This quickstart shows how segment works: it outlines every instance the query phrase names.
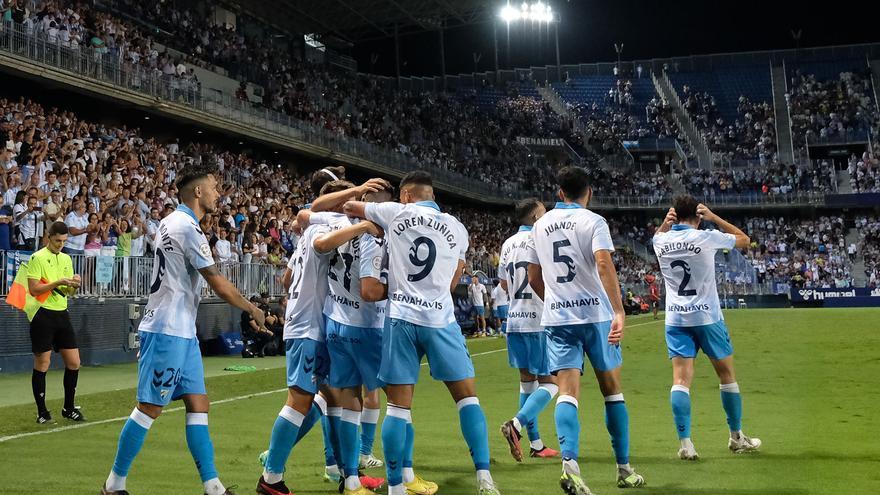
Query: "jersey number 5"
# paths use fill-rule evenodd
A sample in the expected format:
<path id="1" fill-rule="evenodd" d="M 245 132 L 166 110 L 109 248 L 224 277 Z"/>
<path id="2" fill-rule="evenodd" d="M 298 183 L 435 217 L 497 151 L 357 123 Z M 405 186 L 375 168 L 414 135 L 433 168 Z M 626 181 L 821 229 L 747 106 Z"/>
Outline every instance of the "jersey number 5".
<path id="1" fill-rule="evenodd" d="M 156 275 L 150 288 L 150 294 L 157 292 L 161 286 L 161 283 L 166 271 L 166 261 L 165 256 L 163 251 L 160 247 L 156 252 L 157 263 L 158 267 L 156 271 Z"/>
<path id="2" fill-rule="evenodd" d="M 556 279 L 557 283 L 568 283 L 574 280 L 576 274 L 575 271 L 575 264 L 573 259 L 567 255 L 561 254 L 561 248 L 571 246 L 571 242 L 567 239 L 558 241 L 553 242 L 553 261 L 556 263 L 564 263 L 568 271 L 564 276 L 558 276 Z"/>
<path id="3" fill-rule="evenodd" d="M 669 265 L 673 268 L 683 268 L 683 277 L 678 289 L 678 296 L 695 296 L 698 292 L 694 289 L 687 289 L 687 286 L 691 278 L 689 264 L 682 260 L 676 260 Z"/>

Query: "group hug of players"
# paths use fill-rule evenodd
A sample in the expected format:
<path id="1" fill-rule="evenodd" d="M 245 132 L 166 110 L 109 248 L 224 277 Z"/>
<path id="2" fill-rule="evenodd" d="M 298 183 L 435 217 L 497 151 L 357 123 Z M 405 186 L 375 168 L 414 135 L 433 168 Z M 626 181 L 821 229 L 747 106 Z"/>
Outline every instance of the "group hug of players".
<path id="1" fill-rule="evenodd" d="M 297 216 L 302 233 L 284 279 L 290 283 L 284 329 L 288 397 L 273 425 L 256 492 L 264 495 L 292 494 L 284 479 L 286 462 L 299 441 L 319 420 L 340 471 L 340 492 L 349 495 L 371 495 L 385 481 L 361 476 L 360 424 L 364 402 L 363 391 L 385 390 L 387 409 L 381 432 L 389 495 L 432 495 L 439 486 L 416 475 L 413 468 L 414 431 L 411 409 L 422 358 L 426 357 L 432 378 L 444 382 L 457 406 L 461 430 L 475 467 L 479 495 L 501 495 L 490 473 L 488 426 L 476 393 L 473 364 L 455 317 L 451 293 L 463 275 L 469 236 L 464 226 L 435 203 L 431 177 L 425 172 L 411 172 L 400 182 L 397 203 L 390 183 L 377 178 L 355 187 L 331 169 L 321 169 L 311 178 L 318 197 Z M 580 473 L 578 401 L 586 354 L 605 400 L 606 422 L 617 464 L 617 485 L 622 488 L 643 486 L 646 480 L 629 465 L 629 421 L 620 379 L 625 316 L 611 253 L 614 249 L 606 220 L 586 208 L 593 194 L 586 169 L 568 166 L 558 172 L 559 201 L 549 213 L 539 200 L 522 200 L 515 207 L 520 230 L 503 244 L 499 269 L 500 282 L 509 295 L 507 341 L 510 365 L 520 371 L 520 410 L 500 428 L 516 461 L 523 461 L 522 439 L 527 435 L 532 457 L 562 457 L 561 490 L 570 495 L 591 494 Z M 219 194 L 212 171 L 196 169 L 178 179 L 181 206 L 160 225 L 152 291 L 140 327 L 142 347 L 139 365 L 138 403 L 121 432 L 115 462 L 101 494 L 126 495 L 126 476 L 153 422 L 171 400 L 182 399 L 186 407 L 186 439 L 208 495 L 232 493 L 219 481 L 207 425 L 208 403 L 194 320 L 203 278 L 222 299 L 246 311 L 262 326 L 264 314 L 241 296 L 216 270 L 198 221 L 214 210 Z M 762 442 L 741 433 L 742 405 L 733 370 L 732 349 L 715 288 L 714 252 L 749 245 L 747 235 L 689 197 L 677 198 L 653 240 L 666 286 L 666 339 L 675 377 L 670 399 L 680 443 L 679 458 L 693 460 L 699 457 L 690 438 L 690 385 L 696 353 L 701 348 L 711 360 L 721 381 L 721 398 L 730 429 L 729 449 L 738 453 L 756 450 Z M 560 453 L 544 445 L 538 431 L 537 416 L 557 394 L 555 417 Z M 699 230 L 701 219 L 716 224 L 722 231 Z"/>

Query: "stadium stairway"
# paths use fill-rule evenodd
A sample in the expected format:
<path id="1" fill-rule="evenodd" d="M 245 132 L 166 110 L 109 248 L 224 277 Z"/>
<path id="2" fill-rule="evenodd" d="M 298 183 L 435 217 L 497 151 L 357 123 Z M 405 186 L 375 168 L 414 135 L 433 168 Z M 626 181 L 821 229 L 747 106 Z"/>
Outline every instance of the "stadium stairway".
<path id="1" fill-rule="evenodd" d="M 874 101 L 877 108 L 878 112 L 880 112 L 880 99 L 878 99 L 878 87 L 880 87 L 880 59 L 874 59 L 869 62 L 871 69 L 872 84 L 874 93 Z"/>
<path id="2" fill-rule="evenodd" d="M 836 192 L 840 194 L 853 194 L 852 185 L 850 181 L 851 177 L 847 170 L 838 170 L 836 173 L 837 190 Z"/>
<path id="3" fill-rule="evenodd" d="M 707 145 L 697 129 L 693 121 L 682 106 L 681 100 L 665 72 L 658 75 L 652 72 L 652 77 L 657 93 L 671 105 L 673 109 L 673 115 L 680 129 L 684 131 L 689 145 L 695 152 L 697 159 L 700 168 L 705 169 L 713 168 L 712 156 Z"/>
<path id="4" fill-rule="evenodd" d="M 853 286 L 858 287 L 867 287 L 867 279 L 865 271 L 866 267 L 865 262 L 864 253 L 861 252 L 857 254 L 852 266 L 851 271 L 853 279 Z M 855 228 L 849 228 L 845 239 L 846 245 L 854 244 L 858 245 L 860 240 L 859 230 Z"/>
<path id="5" fill-rule="evenodd" d="M 771 81 L 773 94 L 774 110 L 776 118 L 777 148 L 779 160 L 783 163 L 794 163 L 795 158 L 792 139 L 791 124 L 788 106 L 785 96 L 787 93 L 787 81 L 785 65 L 773 65 L 771 68 Z"/>

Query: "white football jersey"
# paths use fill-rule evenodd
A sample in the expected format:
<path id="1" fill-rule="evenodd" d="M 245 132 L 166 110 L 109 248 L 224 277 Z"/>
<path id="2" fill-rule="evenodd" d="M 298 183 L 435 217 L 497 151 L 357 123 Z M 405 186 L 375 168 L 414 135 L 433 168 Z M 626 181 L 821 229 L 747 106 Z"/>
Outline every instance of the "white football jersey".
<path id="1" fill-rule="evenodd" d="M 475 306 L 485 306 L 485 296 L 487 291 L 485 286 L 481 283 L 478 282 L 476 285 L 472 283 L 468 285 L 468 291 L 471 304 Z"/>
<path id="2" fill-rule="evenodd" d="M 670 231 L 656 234 L 653 239 L 653 245 L 666 286 L 666 306 L 665 321 L 667 325 L 680 326 L 697 326 L 715 323 L 723 319 L 716 286 L 715 255 L 718 250 L 734 249 L 736 240 L 735 236 L 715 230 L 698 230 L 685 225 L 674 225 Z"/>
<path id="3" fill-rule="evenodd" d="M 492 300 L 492 305 L 494 309 L 496 309 L 502 306 L 508 306 L 509 302 L 508 294 L 501 285 L 500 283 L 494 287 L 491 294 Z"/>
<path id="4" fill-rule="evenodd" d="M 529 284 L 528 273 L 530 254 L 534 252 L 534 243 L 531 237 L 532 227 L 522 226 L 518 232 L 506 240 L 502 247 L 498 272 L 499 277 L 507 283 L 509 299 L 507 329 L 508 333 L 544 331 L 541 325 L 541 318 L 543 310 L 543 301 L 534 293 Z"/>
<path id="5" fill-rule="evenodd" d="M 433 200 L 404 205 L 392 202 L 380 203 L 367 203 L 366 208 L 366 217 L 384 228 L 389 255 L 389 299 L 388 316 L 425 327 L 444 328 L 455 322 L 454 306 L 450 289 L 460 261 L 464 261 L 468 245 L 468 235 L 464 226 L 453 216 L 441 212 Z"/>
<path id="6" fill-rule="evenodd" d="M 545 287 L 545 295 L 541 322 L 544 327 L 566 325 L 593 323 L 612 320 L 613 312 L 610 301 L 601 283 L 594 255 L 599 250 L 615 251 L 606 220 L 598 214 L 574 204 L 557 203 L 555 208 L 538 220 L 532 230 L 534 246 L 527 261 L 541 265 Z"/>
<path id="7" fill-rule="evenodd" d="M 154 241 L 156 248 L 153 260 L 150 293 L 138 331 L 157 333 L 191 339 L 196 337 L 196 318 L 204 281 L 198 270 L 214 265 L 211 249 L 191 209 L 181 204 L 177 209 L 161 221 Z"/>
<path id="8" fill-rule="evenodd" d="M 334 251 L 329 263 L 329 290 L 323 310 L 326 316 L 341 324 L 363 328 L 374 328 L 377 317 L 375 303 L 370 303 L 362 300 L 360 291 L 361 287 L 360 280 L 362 239 L 358 237 L 342 245 Z M 335 230 L 351 226 L 358 221 L 341 214 L 334 214 L 329 223 L 330 227 Z M 381 270 L 381 258 L 379 262 Z"/>
<path id="9" fill-rule="evenodd" d="M 289 290 L 283 335 L 283 339 L 306 338 L 323 342 L 325 338 L 325 327 L 323 313 L 323 307 L 329 291 L 328 282 L 329 261 L 331 253 L 318 253 L 313 246 L 314 240 L 319 236 L 332 230 L 331 226 L 326 224 L 315 224 L 308 227 L 300 238 L 295 251 L 288 264 L 288 268 L 292 269 L 292 280 Z"/>
<path id="10" fill-rule="evenodd" d="M 388 255 L 385 239 L 378 239 L 369 234 L 363 234 L 360 239 L 360 261 L 359 278 L 374 278 L 387 285 Z M 364 311 L 367 315 L 367 323 L 364 328 L 383 328 L 386 310 L 388 303 L 387 299 L 371 303 L 365 302 Z"/>

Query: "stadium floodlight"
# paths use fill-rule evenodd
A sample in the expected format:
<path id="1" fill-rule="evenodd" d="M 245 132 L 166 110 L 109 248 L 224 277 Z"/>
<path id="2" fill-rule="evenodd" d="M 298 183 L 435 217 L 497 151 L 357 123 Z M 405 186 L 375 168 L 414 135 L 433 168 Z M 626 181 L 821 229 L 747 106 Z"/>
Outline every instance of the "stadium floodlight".
<path id="1" fill-rule="evenodd" d="M 523 2 L 518 8 L 508 3 L 500 10 L 499 17 L 507 24 L 518 21 L 530 21 L 544 23 L 552 23 L 555 19 L 551 6 L 539 0 L 533 3 Z"/>

